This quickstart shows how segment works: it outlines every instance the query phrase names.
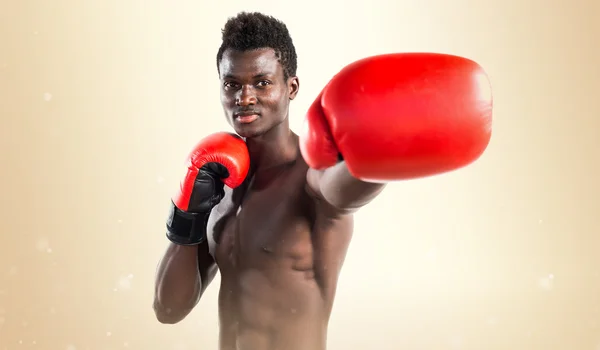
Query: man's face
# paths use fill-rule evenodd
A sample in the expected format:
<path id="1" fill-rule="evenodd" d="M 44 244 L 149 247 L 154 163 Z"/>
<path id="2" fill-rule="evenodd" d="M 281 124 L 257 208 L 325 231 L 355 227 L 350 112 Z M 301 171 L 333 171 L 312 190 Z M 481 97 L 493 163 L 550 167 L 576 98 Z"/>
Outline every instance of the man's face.
<path id="1" fill-rule="evenodd" d="M 238 51 L 226 50 L 219 65 L 221 85 L 221 100 L 227 120 L 241 137 L 254 137 L 262 135 L 281 123 L 287 118 L 290 100 L 294 99 L 298 90 L 298 81 L 297 77 L 284 78 L 283 68 L 277 58 L 274 49 L 260 49 L 242 52 Z"/>

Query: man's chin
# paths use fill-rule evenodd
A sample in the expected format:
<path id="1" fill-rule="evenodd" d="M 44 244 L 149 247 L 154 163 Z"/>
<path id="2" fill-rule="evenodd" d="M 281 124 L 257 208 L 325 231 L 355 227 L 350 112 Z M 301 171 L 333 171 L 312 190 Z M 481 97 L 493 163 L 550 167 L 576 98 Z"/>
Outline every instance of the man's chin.
<path id="1" fill-rule="evenodd" d="M 252 125 L 241 124 L 234 124 L 234 129 L 236 133 L 240 136 L 244 138 L 253 138 L 262 135 L 262 132 L 257 128 Z"/>

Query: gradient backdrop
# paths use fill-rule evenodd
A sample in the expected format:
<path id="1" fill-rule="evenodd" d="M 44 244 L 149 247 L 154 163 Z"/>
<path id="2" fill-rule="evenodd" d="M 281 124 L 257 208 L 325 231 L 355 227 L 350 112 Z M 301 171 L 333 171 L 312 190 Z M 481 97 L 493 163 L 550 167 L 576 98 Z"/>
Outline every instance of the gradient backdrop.
<path id="1" fill-rule="evenodd" d="M 193 143 L 209 133 L 228 128 L 221 109 L 215 59 L 225 19 L 242 10 L 260 10 L 286 21 L 297 46 L 301 91 L 290 112 L 292 127 L 298 131 L 306 108 L 331 76 L 346 63 L 373 54 L 401 51 L 432 51 L 464 55 L 478 61 L 489 72 L 495 96 L 494 135 L 487 153 L 473 166 L 442 176 L 395 184 L 357 216 L 356 234 L 343 272 L 330 330 L 329 349 L 492 350 L 600 350 L 600 222 L 599 215 L 600 123 L 599 63 L 600 5 L 598 1 L 487 0 L 349 1 L 229 1 L 213 6 L 204 1 L 145 1 L 139 0 L 67 1 L 0 0 L 0 131 L 2 176 L 0 222 L 0 350 L 36 349 L 51 350 L 174 350 L 217 349 L 217 278 L 193 314 L 177 326 L 160 325 L 151 308 L 155 267 L 167 244 L 163 231 L 169 200 L 183 172 L 183 160 Z"/>

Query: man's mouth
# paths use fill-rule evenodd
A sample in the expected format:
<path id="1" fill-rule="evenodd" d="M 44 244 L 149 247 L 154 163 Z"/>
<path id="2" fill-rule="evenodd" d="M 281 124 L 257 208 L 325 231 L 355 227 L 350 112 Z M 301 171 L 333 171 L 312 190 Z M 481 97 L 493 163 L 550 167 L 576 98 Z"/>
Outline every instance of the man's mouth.
<path id="1" fill-rule="evenodd" d="M 243 124 L 246 124 L 251 123 L 257 119 L 258 119 L 259 115 L 258 113 L 251 111 L 247 112 L 243 112 L 237 113 L 235 115 L 235 119 L 239 122 Z"/>

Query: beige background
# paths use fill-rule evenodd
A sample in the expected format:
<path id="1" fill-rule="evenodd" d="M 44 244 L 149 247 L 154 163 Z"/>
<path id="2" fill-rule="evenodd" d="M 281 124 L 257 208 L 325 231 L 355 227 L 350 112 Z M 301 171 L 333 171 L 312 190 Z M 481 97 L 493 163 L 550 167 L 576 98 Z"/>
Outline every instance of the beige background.
<path id="1" fill-rule="evenodd" d="M 292 127 L 298 131 L 305 109 L 329 78 L 342 66 L 364 56 L 393 51 L 434 51 L 463 55 L 479 61 L 489 73 L 495 94 L 494 136 L 486 154 L 473 166 L 443 176 L 395 184 L 357 216 L 356 234 L 342 276 L 329 336 L 330 349 L 493 350 L 600 350 L 600 235 L 598 170 L 600 166 L 599 112 L 600 4 L 596 1 L 488 0 L 367 1 L 351 4 L 345 1 L 230 1 L 210 6 L 204 1 L 143 1 L 139 0 L 67 1 L 0 0 L 0 90 L 2 193 L 0 252 L 0 349 L 88 350 L 131 349 L 217 349 L 216 280 L 193 315 L 178 325 L 168 326 L 156 322 L 151 308 L 155 267 L 165 247 L 164 222 L 169 199 L 182 173 L 182 162 L 190 147 L 204 134 L 227 128 L 219 101 L 215 57 L 224 20 L 242 10 L 260 10 L 274 15 L 287 22 L 299 54 L 300 95 L 292 106 Z"/>

